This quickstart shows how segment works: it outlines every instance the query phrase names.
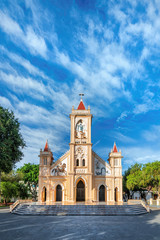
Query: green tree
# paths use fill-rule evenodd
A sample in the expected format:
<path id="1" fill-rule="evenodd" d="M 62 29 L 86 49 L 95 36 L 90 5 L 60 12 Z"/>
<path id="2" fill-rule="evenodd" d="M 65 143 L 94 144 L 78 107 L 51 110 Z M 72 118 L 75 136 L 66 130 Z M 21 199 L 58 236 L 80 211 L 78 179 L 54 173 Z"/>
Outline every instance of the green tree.
<path id="1" fill-rule="evenodd" d="M 143 177 L 141 176 L 143 176 L 142 171 L 143 165 L 141 164 L 136 163 L 136 164 L 131 167 L 130 173 L 127 177 L 127 180 L 126 185 L 128 189 L 134 193 L 135 191 L 139 191 L 141 196 L 141 198 L 147 199 L 146 198 L 145 190 L 142 186 L 142 181 Z"/>
<path id="2" fill-rule="evenodd" d="M 19 183 L 16 183 L 17 193 L 17 197 L 19 197 L 21 199 L 25 199 L 29 197 L 29 193 L 28 192 L 29 190 L 27 185 L 21 182 L 17 182 Z"/>
<path id="3" fill-rule="evenodd" d="M 22 167 L 18 169 L 18 172 L 22 172 L 23 174 L 23 180 L 25 184 L 27 184 L 28 187 L 33 199 L 36 200 L 37 200 L 37 189 L 38 185 L 39 169 L 39 165 L 33 164 L 27 163 L 29 164 L 26 164 Z"/>
<path id="4" fill-rule="evenodd" d="M 127 177 L 126 187 L 130 190 L 133 191 L 138 191 L 139 189 L 139 184 L 141 180 L 141 176 L 142 164 L 140 164 L 136 163 L 135 165 L 131 166 L 130 173 Z"/>
<path id="5" fill-rule="evenodd" d="M 9 111 L 8 109 L 4 109 L 4 108 L 0 106 L 0 184 L 1 182 L 1 173 L 2 171 L 7 173 L 11 171 L 15 164 L 21 160 L 23 156 L 22 149 L 25 147 L 25 143 L 22 136 L 20 132 L 20 125 L 18 121 L 19 120 L 15 118 L 13 111 Z"/>
<path id="6" fill-rule="evenodd" d="M 14 170 L 13 169 L 10 173 L 6 173 L 2 172 L 2 182 L 3 188 L 0 193 L 3 197 L 5 201 L 7 195 L 10 197 L 8 198 L 17 197 L 21 199 L 25 199 L 29 197 L 28 191 L 29 191 L 28 187 L 23 181 L 23 174 L 22 172 L 18 172 Z M 9 190 L 9 194 L 8 192 Z"/>
<path id="7" fill-rule="evenodd" d="M 2 172 L 1 177 L 2 182 L 13 182 L 11 183 L 22 181 L 23 179 L 23 173 L 15 171 L 16 170 L 13 170 L 8 173 L 6 173 Z"/>
<path id="8" fill-rule="evenodd" d="M 123 192 L 127 195 L 126 199 L 127 197 L 129 200 L 130 196 L 130 192 L 126 185 L 127 181 L 127 176 L 130 174 L 131 168 L 127 168 L 129 169 L 125 171 L 123 175 Z"/>
<path id="9" fill-rule="evenodd" d="M 12 197 L 16 197 L 17 195 L 17 188 L 15 184 L 16 183 L 6 182 L 1 182 L 1 196 L 3 197 L 5 205 L 6 203 L 7 205 L 7 203 Z"/>
<path id="10" fill-rule="evenodd" d="M 145 165 L 135 163 L 135 165 L 131 167 L 130 173 L 127 177 L 126 186 L 129 190 L 134 191 L 132 192 L 139 191 L 142 199 L 143 197 L 146 201 L 146 194 L 147 192 L 151 192 L 155 193 L 160 194 L 160 161 L 155 161 L 155 162 L 144 164 Z"/>
<path id="11" fill-rule="evenodd" d="M 145 190 L 149 192 L 150 191 L 152 191 L 154 193 L 160 194 L 160 161 L 156 161 L 154 162 L 145 164 L 142 170 L 142 174 L 141 187 Z"/>

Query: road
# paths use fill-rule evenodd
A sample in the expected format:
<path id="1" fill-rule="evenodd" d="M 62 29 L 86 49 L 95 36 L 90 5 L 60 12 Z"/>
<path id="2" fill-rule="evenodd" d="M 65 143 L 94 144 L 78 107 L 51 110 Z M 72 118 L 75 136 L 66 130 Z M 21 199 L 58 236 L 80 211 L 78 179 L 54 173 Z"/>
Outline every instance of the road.
<path id="1" fill-rule="evenodd" d="M 119 240 L 123 239 L 132 240 L 160 240 L 160 210 L 153 211 L 149 214 L 138 216 L 71 216 L 22 216 L 10 214 L 8 209 L 0 209 L 0 240 L 43 240 L 69 240 L 73 239 L 84 240 L 90 239 L 95 240 L 101 239 L 110 240 Z"/>

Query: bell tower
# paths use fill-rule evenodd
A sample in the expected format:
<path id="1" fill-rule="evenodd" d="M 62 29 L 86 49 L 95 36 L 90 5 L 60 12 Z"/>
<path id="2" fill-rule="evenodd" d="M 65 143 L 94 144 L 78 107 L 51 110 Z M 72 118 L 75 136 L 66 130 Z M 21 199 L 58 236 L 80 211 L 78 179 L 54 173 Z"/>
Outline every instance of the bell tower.
<path id="1" fill-rule="evenodd" d="M 86 181 L 85 184 L 85 201 L 87 201 L 91 200 L 92 178 L 92 153 L 91 132 L 92 115 L 90 112 L 90 107 L 86 109 L 82 99 L 83 94 L 79 94 L 81 95 L 81 99 L 79 105 L 77 109 L 72 108 L 72 113 L 70 114 L 71 124 L 70 146 L 70 159 L 69 170 L 68 174 L 69 174 L 71 178 L 70 180 L 72 183 L 74 189 L 76 186 L 76 180 L 81 178 L 82 180 Z M 75 193 L 71 198 L 74 201 L 76 201 Z M 72 191 L 75 192 L 75 189 Z M 90 188 L 90 192 L 89 190 L 88 188 Z"/>

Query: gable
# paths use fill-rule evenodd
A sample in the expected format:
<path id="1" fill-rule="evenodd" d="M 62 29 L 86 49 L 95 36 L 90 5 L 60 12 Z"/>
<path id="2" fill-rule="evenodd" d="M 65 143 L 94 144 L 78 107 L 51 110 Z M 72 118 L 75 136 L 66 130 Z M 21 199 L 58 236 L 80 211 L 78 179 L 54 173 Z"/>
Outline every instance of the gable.
<path id="1" fill-rule="evenodd" d="M 97 176 L 107 176 L 111 175 L 111 166 L 102 159 L 93 151 L 92 150 L 92 154 L 93 158 L 91 159 L 94 159 L 94 175 Z"/>
<path id="2" fill-rule="evenodd" d="M 70 151 L 67 151 L 62 157 L 55 162 L 51 168 L 50 174 L 52 175 L 50 176 L 66 176 L 67 174 L 67 161 L 70 157 Z"/>

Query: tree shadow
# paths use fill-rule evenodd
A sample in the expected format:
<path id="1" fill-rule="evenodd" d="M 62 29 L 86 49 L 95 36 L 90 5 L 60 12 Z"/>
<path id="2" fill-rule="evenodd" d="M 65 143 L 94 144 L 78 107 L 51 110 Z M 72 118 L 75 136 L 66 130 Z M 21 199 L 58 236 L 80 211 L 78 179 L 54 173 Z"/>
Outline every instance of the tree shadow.
<path id="1" fill-rule="evenodd" d="M 142 215 L 136 216 L 21 216 L 8 213 L 4 212 L 0 212 L 0 239 L 5 239 L 9 240 L 14 238 L 15 239 L 21 239 L 25 240 L 30 239 L 39 240 L 44 239 L 46 240 L 51 239 L 58 240 L 85 239 L 83 240 L 92 239 L 104 239 L 111 240 L 113 239 L 120 240 L 118 239 L 137 240 L 143 239 L 148 240 L 160 240 L 160 210 L 157 210 L 150 213 Z"/>

